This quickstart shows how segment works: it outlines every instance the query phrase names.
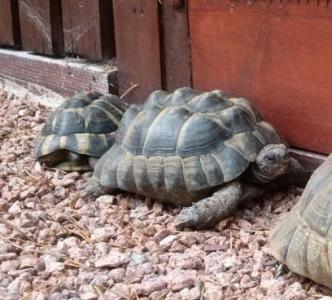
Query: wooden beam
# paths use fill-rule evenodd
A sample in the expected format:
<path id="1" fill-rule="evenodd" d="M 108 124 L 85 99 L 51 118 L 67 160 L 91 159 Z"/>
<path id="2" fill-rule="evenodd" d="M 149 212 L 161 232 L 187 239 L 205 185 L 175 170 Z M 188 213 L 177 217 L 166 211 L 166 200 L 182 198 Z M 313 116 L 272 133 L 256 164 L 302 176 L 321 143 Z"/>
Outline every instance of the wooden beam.
<path id="1" fill-rule="evenodd" d="M 327 157 L 327 155 L 323 155 L 316 153 L 298 149 L 294 148 L 290 148 L 290 156 L 298 160 L 306 170 L 312 172 L 317 168 L 324 162 Z"/>
<path id="2" fill-rule="evenodd" d="M 108 68 L 107 72 L 104 64 L 93 64 L 82 60 L 56 59 L 44 56 L 34 55 L 24 51 L 16 51 L 4 49 L 0 49 L 0 78 L 8 79 L 24 86 L 36 86 L 38 91 L 38 85 L 47 88 L 63 96 L 72 96 L 76 91 L 87 90 L 92 90 L 104 93 L 109 92 L 116 93 L 116 81 L 113 80 L 116 78 L 116 68 Z"/>

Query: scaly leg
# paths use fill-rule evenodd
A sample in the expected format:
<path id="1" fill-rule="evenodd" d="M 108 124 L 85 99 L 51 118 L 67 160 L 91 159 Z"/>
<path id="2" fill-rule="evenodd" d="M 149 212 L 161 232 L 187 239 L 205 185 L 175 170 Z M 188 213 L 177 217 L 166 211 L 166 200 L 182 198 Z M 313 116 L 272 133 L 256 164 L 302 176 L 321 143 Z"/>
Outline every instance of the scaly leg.
<path id="1" fill-rule="evenodd" d="M 175 226 L 180 229 L 187 227 L 200 229 L 210 227 L 229 215 L 236 209 L 240 202 L 260 196 L 265 190 L 263 187 L 259 188 L 254 185 L 238 181 L 234 181 L 224 186 L 210 197 L 206 198 L 195 203 L 190 207 L 183 208 L 177 217 Z"/>
<path id="2" fill-rule="evenodd" d="M 94 198 L 98 198 L 98 197 L 106 194 L 110 194 L 115 191 L 114 190 L 109 188 L 103 187 L 100 183 L 99 181 L 92 177 L 93 178 L 90 178 L 86 187 L 82 190 L 80 192 L 81 197 L 84 198 L 90 195 L 94 197 Z"/>

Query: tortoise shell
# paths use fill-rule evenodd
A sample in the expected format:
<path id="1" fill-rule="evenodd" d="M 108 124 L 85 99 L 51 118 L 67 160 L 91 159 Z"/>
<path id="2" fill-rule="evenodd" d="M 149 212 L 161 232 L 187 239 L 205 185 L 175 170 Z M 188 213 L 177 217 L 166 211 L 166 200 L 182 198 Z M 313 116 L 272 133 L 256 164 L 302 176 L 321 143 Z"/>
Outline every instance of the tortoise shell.
<path id="1" fill-rule="evenodd" d="M 324 163 L 314 172 L 297 204 L 281 221 L 273 230 L 270 239 L 270 247 L 274 256 L 280 261 L 285 264 L 294 272 L 332 288 L 332 155 L 330 155 Z"/>
<path id="2" fill-rule="evenodd" d="M 164 91 L 157 91 L 151 94 L 144 106 L 132 105 L 124 115 L 116 135 L 116 141 L 114 145 L 102 158 L 96 165 L 95 174 L 102 186 L 138 193 L 171 202 L 186 203 L 200 197 L 208 191 L 240 176 L 255 159 L 260 150 L 268 143 L 280 143 L 281 139 L 272 126 L 262 120 L 258 113 L 252 108 L 248 100 L 241 98 L 229 98 L 223 91 L 217 90 L 203 93 L 189 88 L 180 88 L 170 94 Z"/>
<path id="3" fill-rule="evenodd" d="M 63 150 L 69 151 L 84 155 L 95 157 L 100 157 L 104 152 L 110 148 L 114 141 L 114 131 L 117 129 L 123 114 L 127 107 L 117 96 L 109 94 L 102 95 L 102 94 L 95 92 L 89 93 L 79 93 L 67 100 L 61 105 L 55 111 L 46 122 L 36 140 L 35 149 L 35 156 L 39 159 L 56 152 Z"/>

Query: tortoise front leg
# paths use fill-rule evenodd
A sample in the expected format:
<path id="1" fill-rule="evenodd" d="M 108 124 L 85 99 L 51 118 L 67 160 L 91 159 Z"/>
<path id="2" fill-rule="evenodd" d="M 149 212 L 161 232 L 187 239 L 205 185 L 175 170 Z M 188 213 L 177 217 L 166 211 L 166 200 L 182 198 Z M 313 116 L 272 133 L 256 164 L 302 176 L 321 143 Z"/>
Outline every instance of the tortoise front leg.
<path id="1" fill-rule="evenodd" d="M 241 182 L 242 181 L 235 181 L 225 185 L 211 196 L 197 202 L 190 207 L 183 208 L 177 217 L 175 226 L 179 229 L 186 227 L 188 227 L 200 229 L 210 227 L 212 226 L 221 220 L 227 217 L 236 209 L 240 202 L 245 200 L 254 198 L 262 194 L 262 190 L 253 185 Z"/>

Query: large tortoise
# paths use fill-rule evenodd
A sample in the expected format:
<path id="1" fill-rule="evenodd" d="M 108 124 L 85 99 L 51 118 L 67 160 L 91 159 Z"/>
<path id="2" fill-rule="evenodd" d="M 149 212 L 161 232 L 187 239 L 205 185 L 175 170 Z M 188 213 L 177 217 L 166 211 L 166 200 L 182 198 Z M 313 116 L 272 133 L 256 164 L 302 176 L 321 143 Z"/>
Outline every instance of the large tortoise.
<path id="1" fill-rule="evenodd" d="M 90 92 L 88 93 L 80 92 L 64 102 L 48 119 L 36 139 L 35 148 L 35 155 L 38 160 L 51 167 L 55 167 L 67 171 L 83 171 L 91 169 L 96 160 L 111 147 L 115 140 L 114 133 L 118 126 L 124 112 L 128 106 L 115 95 L 107 94 L 103 95 L 97 92 Z"/>
<path id="2" fill-rule="evenodd" d="M 270 247 L 274 256 L 280 261 L 285 264 L 294 272 L 332 288 L 332 154 L 327 159 L 314 173 L 310 179 L 301 197 L 296 205 L 288 214 L 283 217 L 281 221 L 273 230 L 270 237 Z"/>
<path id="3" fill-rule="evenodd" d="M 184 208 L 177 219 L 178 227 L 195 227 L 200 228 L 212 225 L 227 215 L 243 200 L 257 196 L 263 189 L 263 185 L 279 177 L 297 165 L 295 160 L 290 158 L 283 140 L 271 125 L 262 120 L 258 113 L 253 109 L 248 100 L 241 98 L 229 98 L 221 89 L 203 93 L 189 88 L 180 88 L 169 94 L 164 91 L 157 91 L 151 94 L 144 106 L 133 105 L 126 111 L 117 132 L 115 145 L 100 158 L 96 165 L 93 176 L 84 194 L 92 193 L 96 196 L 117 189 L 137 193 L 166 202 L 178 205 L 186 205 L 196 202 L 192 207 Z"/>

